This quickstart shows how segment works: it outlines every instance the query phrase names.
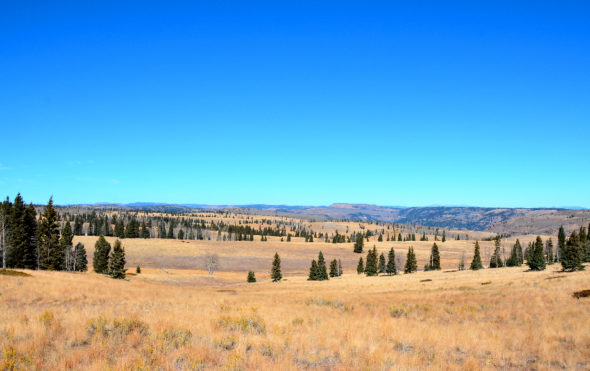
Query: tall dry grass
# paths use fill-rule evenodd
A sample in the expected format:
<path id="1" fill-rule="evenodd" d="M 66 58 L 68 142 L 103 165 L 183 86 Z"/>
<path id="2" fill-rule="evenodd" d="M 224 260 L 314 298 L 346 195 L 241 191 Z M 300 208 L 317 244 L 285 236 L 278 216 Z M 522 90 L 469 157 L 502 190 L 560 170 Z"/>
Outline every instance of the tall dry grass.
<path id="1" fill-rule="evenodd" d="M 367 277 L 351 274 L 325 282 L 308 282 L 303 275 L 286 275 L 287 281 L 279 283 L 265 281 L 254 284 L 241 283 L 247 276 L 237 272 L 221 272 L 215 275 L 227 283 L 219 288 L 203 271 L 147 268 L 127 281 L 114 280 L 92 273 L 27 272 L 33 277 L 0 276 L 0 369 L 29 369 L 141 370 L 152 369 L 231 369 L 250 370 L 273 369 L 399 369 L 436 368 L 440 369 L 527 368 L 541 369 L 590 367 L 590 300 L 572 298 L 572 292 L 590 288 L 589 271 L 566 274 L 557 272 L 557 265 L 543 272 L 525 272 L 524 268 L 453 272 L 427 272 L 391 277 Z"/>

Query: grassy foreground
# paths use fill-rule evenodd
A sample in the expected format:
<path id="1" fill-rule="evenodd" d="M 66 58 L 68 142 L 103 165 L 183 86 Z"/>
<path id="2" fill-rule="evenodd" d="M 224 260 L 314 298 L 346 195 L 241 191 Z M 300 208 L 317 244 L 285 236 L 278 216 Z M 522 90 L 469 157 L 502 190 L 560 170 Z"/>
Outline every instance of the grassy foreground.
<path id="1" fill-rule="evenodd" d="M 442 369 L 531 368 L 535 369 L 590 367 L 590 298 L 574 299 L 572 292 L 590 288 L 589 271 L 568 274 L 560 273 L 556 264 L 543 272 L 525 272 L 525 268 L 507 268 L 474 272 L 427 272 L 391 277 L 367 277 L 350 274 L 325 282 L 307 282 L 304 276 L 288 277 L 286 282 L 232 283 L 243 275 L 230 272 L 215 273 L 232 284 L 208 286 L 206 272 L 191 270 L 163 270 L 146 268 L 141 275 L 130 276 L 128 281 L 114 280 L 92 273 L 28 272 L 32 277 L 0 276 L 0 369 L 114 369 L 118 370 L 175 369 L 345 369 L 438 368 Z M 181 284 L 184 279 L 195 283 L 195 277 L 201 278 L 200 285 Z"/>

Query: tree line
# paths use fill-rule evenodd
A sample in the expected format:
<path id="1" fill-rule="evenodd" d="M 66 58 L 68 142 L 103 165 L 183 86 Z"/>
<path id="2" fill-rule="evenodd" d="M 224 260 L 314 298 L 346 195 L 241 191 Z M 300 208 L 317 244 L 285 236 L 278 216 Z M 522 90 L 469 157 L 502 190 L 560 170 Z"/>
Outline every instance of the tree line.
<path id="1" fill-rule="evenodd" d="M 83 244 L 79 243 L 74 247 L 72 225 L 68 222 L 61 226 L 58 220 L 58 215 L 53 205 L 53 198 L 50 199 L 39 218 L 32 203 L 27 206 L 19 192 L 12 203 L 8 196 L 0 206 L 0 250 L 3 268 L 16 268 L 67 271 L 87 271 L 86 251 Z"/>

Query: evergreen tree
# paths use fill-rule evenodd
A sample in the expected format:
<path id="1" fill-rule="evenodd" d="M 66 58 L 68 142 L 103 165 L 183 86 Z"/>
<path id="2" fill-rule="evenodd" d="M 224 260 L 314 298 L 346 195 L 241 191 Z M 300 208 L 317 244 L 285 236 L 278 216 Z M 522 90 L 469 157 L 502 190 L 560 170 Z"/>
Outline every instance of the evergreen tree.
<path id="1" fill-rule="evenodd" d="M 363 237 L 362 235 L 358 234 L 354 246 L 354 253 L 362 253 L 363 251 L 363 246 L 364 242 Z"/>
<path id="2" fill-rule="evenodd" d="M 325 260 L 322 252 L 320 250 L 318 257 L 317 266 L 318 264 L 318 280 L 328 280 L 329 278 L 328 274 Z"/>
<path id="3" fill-rule="evenodd" d="M 397 271 L 395 259 L 395 253 L 393 248 L 391 248 L 388 255 L 388 260 L 386 268 L 386 273 L 390 275 L 396 275 Z"/>
<path id="4" fill-rule="evenodd" d="M 357 265 L 357 274 L 361 274 L 363 273 L 365 269 L 364 266 L 363 259 L 361 256 Z"/>
<path id="5" fill-rule="evenodd" d="M 583 270 L 584 268 L 582 264 L 583 258 L 583 252 L 580 243 L 579 238 L 575 231 L 573 231 L 570 236 L 566 243 L 561 256 L 560 260 L 562 267 L 564 271 L 570 271 Z"/>
<path id="6" fill-rule="evenodd" d="M 516 265 L 521 266 L 523 263 L 524 265 L 524 254 L 519 239 L 517 239 L 515 243 L 515 249 L 518 260 L 517 261 L 518 264 Z"/>
<path id="7" fill-rule="evenodd" d="M 134 216 L 128 223 L 125 230 L 125 236 L 123 237 L 130 238 L 138 238 L 139 236 L 139 224 L 135 218 Z"/>
<path id="8" fill-rule="evenodd" d="M 386 262 L 385 257 L 383 253 L 381 253 L 379 257 L 378 268 L 378 272 L 381 273 L 385 273 L 386 267 Z"/>
<path id="9" fill-rule="evenodd" d="M 402 239 L 401 231 L 398 235 L 398 241 L 400 241 L 401 243 Z"/>
<path id="10" fill-rule="evenodd" d="M 536 240 L 534 244 L 531 249 L 530 258 L 526 261 L 530 269 L 539 271 L 541 270 L 545 270 L 546 266 L 544 251 L 544 245 L 542 240 L 540 236 L 537 236 Z"/>
<path id="11" fill-rule="evenodd" d="M 95 244 L 95 249 L 93 259 L 93 268 L 96 273 L 104 274 L 108 273 L 109 265 L 109 258 L 111 246 L 105 239 L 101 234 Z"/>
<path id="12" fill-rule="evenodd" d="M 566 246 L 566 235 L 563 226 L 560 226 L 558 233 L 558 246 L 557 250 L 558 260 L 560 261 Z"/>
<path id="13" fill-rule="evenodd" d="M 313 259 L 311 264 L 309 273 L 308 280 L 312 281 L 316 281 L 319 280 L 319 274 L 318 267 L 317 263 L 315 259 Z"/>
<path id="14" fill-rule="evenodd" d="M 474 256 L 470 266 L 471 271 L 472 270 L 478 270 L 483 268 L 483 267 L 480 254 L 480 249 L 478 241 L 476 241 L 474 249 Z"/>
<path id="15" fill-rule="evenodd" d="M 373 249 L 369 250 L 369 251 L 366 258 L 365 273 L 368 276 L 376 276 L 378 272 L 378 268 L 377 255 L 376 247 L 374 245 Z"/>
<path id="16" fill-rule="evenodd" d="M 183 240 L 184 238 L 184 233 L 183 229 L 181 229 L 178 231 L 178 235 L 177 236 L 179 240 Z"/>
<path id="17" fill-rule="evenodd" d="M 446 242 L 446 233 L 444 229 L 443 232 L 441 241 L 444 242 L 442 243 Z M 434 269 L 436 269 L 435 267 Z M 439 267 L 438 269 L 440 269 Z"/>
<path id="18" fill-rule="evenodd" d="M 74 249 L 74 259 L 73 270 L 75 271 L 82 272 L 87 271 L 87 265 L 88 263 L 87 258 L 87 254 L 85 248 L 83 244 L 79 242 L 80 243 L 77 243 Z"/>
<path id="19" fill-rule="evenodd" d="M 503 263 L 500 249 L 501 247 L 501 240 L 499 235 L 497 235 L 494 240 L 494 252 L 491 257 L 489 267 L 492 268 L 498 268 L 503 267 Z"/>
<path id="20" fill-rule="evenodd" d="M 341 261 L 339 258 L 338 263 L 338 276 L 342 276 L 343 272 L 342 263 L 341 265 Z"/>
<path id="21" fill-rule="evenodd" d="M 378 238 L 378 242 L 382 242 L 383 241 L 383 237 L 382 234 L 379 234 Z"/>
<path id="22" fill-rule="evenodd" d="M 255 273 L 253 271 L 249 271 L 248 273 L 247 280 L 248 283 L 255 283 L 256 281 Z"/>
<path id="23" fill-rule="evenodd" d="M 54 270 L 62 270 L 64 266 L 64 255 L 59 246 L 59 239 L 60 235 L 59 230 L 59 226 L 57 222 L 57 213 L 54 208 L 52 199 L 51 197 L 42 215 L 39 227 L 39 235 L 38 239 L 39 249 L 39 264 L 41 269 Z"/>
<path id="24" fill-rule="evenodd" d="M 172 220 L 171 220 L 169 224 L 169 230 L 168 228 L 167 238 L 170 239 L 174 239 L 174 224 Z"/>
<path id="25" fill-rule="evenodd" d="M 139 265 L 136 267 L 136 274 L 141 274 L 141 269 Z"/>
<path id="26" fill-rule="evenodd" d="M 83 222 L 81 217 L 77 215 L 75 219 L 74 228 L 74 235 L 83 235 Z"/>
<path id="27" fill-rule="evenodd" d="M 126 262 L 125 257 L 125 251 L 121 244 L 120 240 L 117 239 L 114 244 L 109 263 L 109 273 L 110 277 L 117 279 L 126 279 L 126 271 L 125 266 Z"/>
<path id="28" fill-rule="evenodd" d="M 338 277 L 339 275 L 338 261 L 335 259 L 331 261 L 330 265 L 330 269 L 329 276 L 332 277 Z"/>
<path id="29" fill-rule="evenodd" d="M 141 231 L 141 238 L 147 239 L 150 238 L 150 233 L 145 222 L 146 221 L 142 222 Z M 192 233 L 192 230 L 191 231 Z"/>
<path id="30" fill-rule="evenodd" d="M 271 277 L 271 278 L 273 282 L 277 282 L 281 280 L 282 279 L 281 266 L 281 262 L 278 253 L 275 253 L 274 259 L 272 264 Z"/>
<path id="31" fill-rule="evenodd" d="M 431 249 L 431 254 L 429 268 L 431 270 L 439 270 L 441 269 L 440 260 L 440 255 L 438 247 L 436 243 L 434 243 Z M 444 230 L 443 232 L 443 238 L 444 236 Z"/>
<path id="32" fill-rule="evenodd" d="M 404 269 L 404 273 L 412 273 L 417 271 L 417 262 L 413 247 L 411 245 L 408 250 L 406 262 Z"/>
<path id="33" fill-rule="evenodd" d="M 121 218 L 115 226 L 114 233 L 116 237 L 121 238 L 125 238 L 125 227 L 124 222 Z"/>
<path id="34" fill-rule="evenodd" d="M 64 255 L 64 269 L 67 271 L 74 271 L 74 261 L 75 257 L 73 247 L 73 234 L 70 222 L 67 222 L 62 229 L 60 240 L 60 249 Z"/>
<path id="35" fill-rule="evenodd" d="M 521 266 L 520 261 L 517 250 L 517 244 L 520 245 L 518 238 L 514 246 L 512 247 L 510 256 L 509 258 L 506 262 L 506 266 L 508 267 L 512 267 Z"/>
<path id="36" fill-rule="evenodd" d="M 25 226 L 25 244 L 23 245 L 24 249 L 22 256 L 22 263 L 23 267 L 29 269 L 33 269 L 37 268 L 37 213 L 33 204 L 29 204 L 29 205 L 25 211 L 24 219 L 23 222 Z"/>
<path id="37" fill-rule="evenodd" d="M 548 265 L 552 265 L 554 262 L 554 256 L 552 239 L 550 237 L 546 242 L 546 257 L 547 263 Z"/>
<path id="38" fill-rule="evenodd" d="M 26 208 L 23 199 L 19 192 L 14 200 L 8 221 L 8 232 L 7 255 L 6 259 L 8 267 L 20 268 L 24 268 L 24 255 L 28 247 L 27 233 L 25 221 L 25 216 Z"/>

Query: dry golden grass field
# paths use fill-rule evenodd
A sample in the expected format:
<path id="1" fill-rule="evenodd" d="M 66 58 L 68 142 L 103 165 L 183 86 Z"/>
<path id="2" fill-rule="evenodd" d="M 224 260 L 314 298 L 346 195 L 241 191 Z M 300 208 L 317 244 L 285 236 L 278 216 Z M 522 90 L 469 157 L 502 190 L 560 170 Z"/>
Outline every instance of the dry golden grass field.
<path id="1" fill-rule="evenodd" d="M 572 292 L 590 288 L 590 271 L 561 273 L 557 264 L 542 272 L 527 272 L 525 267 L 456 272 L 458 261 L 465 250 L 468 266 L 473 252 L 473 240 L 439 242 L 443 271 L 373 277 L 355 274 L 359 255 L 352 253 L 352 244 L 306 243 L 297 237 L 288 243 L 270 236 L 267 242 L 201 241 L 123 239 L 129 271 L 133 273 L 137 264 L 142 267 L 141 275 L 130 274 L 126 280 L 115 280 L 92 272 L 80 273 L 25 271 L 30 277 L 0 275 L 0 369 L 47 370 L 153 370 L 213 369 L 242 370 L 299 369 L 339 370 L 433 369 L 590 369 L 590 298 L 574 299 Z M 322 282 L 306 281 L 310 261 L 323 251 L 327 261 L 337 258 L 342 260 L 345 275 Z M 433 240 L 426 242 L 367 242 L 364 250 L 374 245 L 384 253 L 394 246 L 397 256 L 405 258 L 408 246 L 415 246 L 419 269 L 427 262 Z M 279 283 L 270 282 L 269 273 L 275 250 L 281 256 L 284 280 Z M 219 255 L 219 267 L 212 277 L 205 271 L 203 257 L 211 252 Z M 73 243 L 84 242 L 91 266 L 95 237 L 76 237 Z M 256 271 L 257 283 L 245 283 L 248 270 Z M 519 236 L 524 245 L 536 236 Z M 482 260 L 486 249 L 493 242 L 482 242 Z M 503 242 L 508 252 L 513 238 Z"/>

